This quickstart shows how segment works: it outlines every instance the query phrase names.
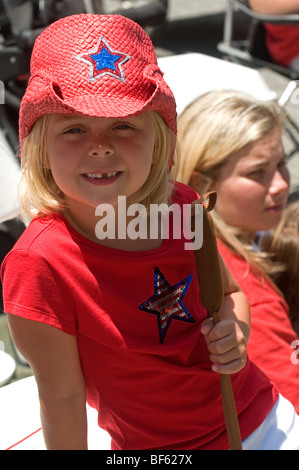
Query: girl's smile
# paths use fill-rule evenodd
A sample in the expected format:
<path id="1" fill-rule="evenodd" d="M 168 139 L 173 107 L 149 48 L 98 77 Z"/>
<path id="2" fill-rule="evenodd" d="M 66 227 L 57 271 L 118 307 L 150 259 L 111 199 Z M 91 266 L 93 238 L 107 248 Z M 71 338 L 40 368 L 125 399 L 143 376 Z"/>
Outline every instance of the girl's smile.
<path id="1" fill-rule="evenodd" d="M 96 185 L 106 185 L 110 184 L 114 182 L 121 176 L 122 172 L 116 171 L 106 170 L 104 171 L 96 170 L 94 171 L 82 174 L 82 178 L 83 178 L 90 183 Z"/>

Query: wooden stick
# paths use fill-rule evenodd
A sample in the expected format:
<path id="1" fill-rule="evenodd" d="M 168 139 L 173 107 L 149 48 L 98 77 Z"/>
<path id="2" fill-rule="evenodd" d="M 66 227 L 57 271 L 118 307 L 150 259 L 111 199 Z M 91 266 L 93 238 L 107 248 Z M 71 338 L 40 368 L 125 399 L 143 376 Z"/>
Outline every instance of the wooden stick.
<path id="1" fill-rule="evenodd" d="M 207 310 L 209 316 L 211 316 L 215 324 L 220 321 L 219 314 L 223 299 L 223 286 L 217 245 L 214 226 L 212 218 L 208 212 L 213 209 L 216 202 L 216 192 L 210 192 L 191 204 L 191 230 L 194 231 L 195 227 L 195 204 L 201 204 L 205 202 L 203 206 L 203 243 L 201 248 L 194 251 L 199 288 L 202 303 Z M 230 375 L 220 374 L 220 384 L 224 415 L 229 443 L 231 450 L 242 450 L 242 445 L 237 414 L 231 382 Z"/>

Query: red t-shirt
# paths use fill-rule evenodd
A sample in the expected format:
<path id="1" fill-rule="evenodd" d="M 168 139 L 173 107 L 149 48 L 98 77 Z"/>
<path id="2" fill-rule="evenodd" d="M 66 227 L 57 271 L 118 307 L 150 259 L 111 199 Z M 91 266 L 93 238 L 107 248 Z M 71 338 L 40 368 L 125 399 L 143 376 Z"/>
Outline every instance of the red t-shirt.
<path id="1" fill-rule="evenodd" d="M 212 371 L 205 340 L 200 332 L 200 326 L 207 314 L 200 301 L 193 252 L 184 250 L 184 239 L 166 239 L 158 249 L 144 252 L 128 252 L 104 247 L 81 236 L 67 222 L 62 215 L 33 220 L 3 263 L 2 273 L 5 311 L 54 326 L 76 337 L 88 394 L 88 402 L 99 411 L 99 425 L 108 431 L 112 437 L 112 449 L 227 449 L 228 445 L 223 414 L 218 374 Z M 249 360 L 243 370 L 231 376 L 243 439 L 261 424 L 277 399 L 277 391 L 261 372 Z M 198 197 L 195 192 L 182 185 L 178 185 L 173 202 L 180 204 L 189 203 Z"/>
<path id="2" fill-rule="evenodd" d="M 291 360 L 291 356 L 294 351 L 291 347 L 292 342 L 298 338 L 291 325 L 288 314 L 288 307 L 285 301 L 265 279 L 264 280 L 248 268 L 248 264 L 244 260 L 237 256 L 219 240 L 218 246 L 219 250 L 229 269 L 239 284 L 246 295 L 250 304 L 251 316 L 251 331 L 247 349 L 250 358 L 275 384 L 281 394 L 291 402 L 298 413 L 299 409 L 299 365 L 293 364 Z"/>
<path id="3" fill-rule="evenodd" d="M 280 25 L 268 23 L 265 23 L 266 37 L 266 46 L 274 62 L 283 66 L 288 67 L 295 58 L 299 56 L 299 25 Z"/>

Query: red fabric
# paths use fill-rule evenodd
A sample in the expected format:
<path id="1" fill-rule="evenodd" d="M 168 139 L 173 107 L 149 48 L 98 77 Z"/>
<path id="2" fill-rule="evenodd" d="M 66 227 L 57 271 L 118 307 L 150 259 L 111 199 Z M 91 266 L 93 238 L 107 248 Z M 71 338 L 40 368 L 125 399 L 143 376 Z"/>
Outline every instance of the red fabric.
<path id="1" fill-rule="evenodd" d="M 280 393 L 291 402 L 298 413 L 299 411 L 299 366 L 291 363 L 291 356 L 294 351 L 291 347 L 292 341 L 298 339 L 291 325 L 288 315 L 288 307 L 284 300 L 273 288 L 267 281 L 263 281 L 259 278 L 250 270 L 248 271 L 247 263 L 242 259 L 234 255 L 223 243 L 219 241 L 219 250 L 227 265 L 231 272 L 239 283 L 247 297 L 250 305 L 251 313 L 251 332 L 247 348 L 249 356 L 254 363 L 275 383 Z"/>
<path id="2" fill-rule="evenodd" d="M 218 374 L 212 372 L 205 340 L 200 332 L 200 324 L 206 317 L 206 312 L 200 303 L 193 252 L 183 250 L 184 240 L 165 240 L 158 249 L 145 252 L 127 252 L 106 248 L 86 239 L 74 231 L 62 216 L 33 220 L 3 264 L 2 271 L 5 311 L 14 314 L 51 325 L 76 336 L 90 404 L 99 410 L 99 423 L 113 438 L 112 449 L 226 449 L 228 445 L 223 415 Z M 277 399 L 277 391 L 261 372 L 249 361 L 241 372 L 232 376 L 233 385 L 243 439 L 261 424 Z M 173 318 L 161 343 L 157 315 L 140 308 L 154 295 L 154 280 L 160 277 L 154 274 L 157 266 L 171 286 L 178 284 L 192 274 L 193 278 L 182 299 L 183 313 L 189 312 L 194 322 Z M 198 196 L 188 188 L 180 185 L 174 203 L 192 202 Z"/>
<path id="3" fill-rule="evenodd" d="M 264 24 L 266 32 L 266 46 L 274 62 L 283 66 L 289 66 L 292 61 L 299 55 L 299 26 L 295 25 L 279 25 L 266 23 Z"/>
<path id="4" fill-rule="evenodd" d="M 31 56 L 30 79 L 20 107 L 19 137 L 21 143 L 29 133 L 35 121 L 43 115 L 52 113 L 81 114 L 102 117 L 124 117 L 147 111 L 157 111 L 163 118 L 170 129 L 176 134 L 176 104 L 173 94 L 164 80 L 162 71 L 158 68 L 155 49 L 148 35 L 139 25 L 128 18 L 118 15 L 100 15 L 78 14 L 61 18 L 48 26 L 36 39 Z"/>

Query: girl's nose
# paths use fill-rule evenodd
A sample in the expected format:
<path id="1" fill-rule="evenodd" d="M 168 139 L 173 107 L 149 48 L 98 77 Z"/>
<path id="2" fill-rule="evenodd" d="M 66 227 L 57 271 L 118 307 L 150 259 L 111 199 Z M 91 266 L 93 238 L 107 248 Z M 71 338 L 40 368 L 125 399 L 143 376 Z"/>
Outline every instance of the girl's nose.
<path id="1" fill-rule="evenodd" d="M 93 157 L 108 157 L 113 155 L 114 154 L 114 150 L 113 146 L 109 140 L 105 138 L 96 137 L 91 139 L 90 140 L 88 152 L 88 156 Z"/>
<path id="2" fill-rule="evenodd" d="M 290 180 L 290 176 L 288 171 L 286 167 L 283 172 L 279 170 L 276 171 L 271 182 L 270 188 L 270 192 L 273 194 L 277 194 L 288 190 L 289 188 Z"/>

